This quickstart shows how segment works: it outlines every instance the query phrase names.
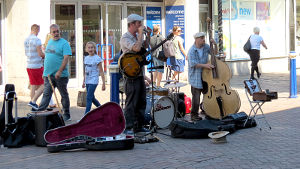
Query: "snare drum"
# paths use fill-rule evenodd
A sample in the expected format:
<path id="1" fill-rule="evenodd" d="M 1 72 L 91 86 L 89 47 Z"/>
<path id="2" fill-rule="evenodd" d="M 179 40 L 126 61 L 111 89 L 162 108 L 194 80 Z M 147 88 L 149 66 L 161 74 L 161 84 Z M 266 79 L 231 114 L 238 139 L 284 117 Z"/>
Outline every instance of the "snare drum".
<path id="1" fill-rule="evenodd" d="M 168 96 L 169 94 L 169 90 L 166 88 L 159 88 L 157 89 L 153 89 L 153 91 L 153 95 L 162 96 Z M 150 93 L 151 94 L 152 94 L 151 91 L 152 92 L 150 89 Z"/>
<path id="2" fill-rule="evenodd" d="M 153 96 L 154 100 L 154 111 L 152 111 L 152 107 L 151 105 L 152 99 L 152 95 L 148 95 L 147 98 L 147 104 L 145 112 L 145 121 L 149 121 L 147 122 L 150 123 L 152 115 L 153 115 L 154 121 L 157 126 L 161 128 L 165 128 L 169 126 L 173 120 L 175 113 L 175 107 L 173 102 L 171 98 L 166 96 Z"/>

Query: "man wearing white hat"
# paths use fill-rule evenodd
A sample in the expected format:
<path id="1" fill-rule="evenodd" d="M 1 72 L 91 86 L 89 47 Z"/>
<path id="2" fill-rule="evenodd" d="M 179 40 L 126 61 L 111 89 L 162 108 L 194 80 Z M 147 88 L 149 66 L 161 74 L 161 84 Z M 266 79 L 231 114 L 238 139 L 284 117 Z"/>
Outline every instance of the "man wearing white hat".
<path id="1" fill-rule="evenodd" d="M 193 45 L 190 49 L 188 53 L 188 70 L 189 82 L 191 86 L 192 99 L 191 120 L 194 121 L 202 120 L 198 113 L 200 104 L 200 96 L 203 91 L 202 76 L 202 70 L 203 68 L 210 69 L 214 68 L 214 66 L 210 64 L 208 64 L 208 58 L 209 58 L 208 54 L 210 54 L 210 47 L 209 45 L 205 43 L 205 35 L 207 35 L 203 32 L 199 32 L 194 35 L 194 37 L 195 41 Z M 214 40 L 212 40 L 213 44 L 217 45 L 216 44 Z M 215 54 L 217 51 L 217 47 L 215 47 Z"/>
<path id="2" fill-rule="evenodd" d="M 146 106 L 146 88 L 144 78 L 144 67 L 143 69 L 137 78 L 132 79 L 128 78 L 125 78 L 125 82 L 124 87 L 126 96 L 124 113 L 126 121 L 126 132 L 149 132 L 143 126 L 144 120 L 143 115 L 144 117 Z M 127 17 L 128 31 L 121 37 L 120 42 L 121 47 L 123 54 L 130 52 L 140 52 L 142 47 L 148 46 L 150 38 L 151 30 L 150 28 L 145 28 L 142 23 L 143 17 L 136 14 L 132 14 Z M 146 41 L 143 40 L 143 34 L 147 32 Z"/>

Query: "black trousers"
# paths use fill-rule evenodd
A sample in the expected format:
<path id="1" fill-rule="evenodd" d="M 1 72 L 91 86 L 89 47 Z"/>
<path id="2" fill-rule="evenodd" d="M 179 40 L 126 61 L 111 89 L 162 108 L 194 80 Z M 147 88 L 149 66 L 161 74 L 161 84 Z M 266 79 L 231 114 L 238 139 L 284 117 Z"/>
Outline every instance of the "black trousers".
<path id="1" fill-rule="evenodd" d="M 251 77 L 249 78 L 254 78 L 254 71 L 258 72 L 257 73 L 258 78 L 259 76 L 259 72 L 258 67 L 257 65 L 260 59 L 260 50 L 252 49 L 249 53 L 251 61 Z"/>
<path id="2" fill-rule="evenodd" d="M 250 57 L 252 63 L 251 64 L 252 67 L 257 67 L 257 65 L 260 59 L 260 50 L 252 49 L 251 49 L 249 53 Z"/>
<path id="3" fill-rule="evenodd" d="M 192 100 L 191 116 L 192 117 L 198 117 L 198 115 L 200 104 L 200 97 L 203 90 L 204 89 L 201 89 L 195 88 L 191 86 Z"/>
<path id="4" fill-rule="evenodd" d="M 126 129 L 134 129 L 142 127 L 142 126 L 144 122 L 144 117 L 146 106 L 146 88 L 144 80 L 144 76 L 139 76 L 138 78 L 134 79 L 125 79 L 125 92 L 126 96 L 125 105 L 125 110 L 124 110 L 126 122 Z"/>

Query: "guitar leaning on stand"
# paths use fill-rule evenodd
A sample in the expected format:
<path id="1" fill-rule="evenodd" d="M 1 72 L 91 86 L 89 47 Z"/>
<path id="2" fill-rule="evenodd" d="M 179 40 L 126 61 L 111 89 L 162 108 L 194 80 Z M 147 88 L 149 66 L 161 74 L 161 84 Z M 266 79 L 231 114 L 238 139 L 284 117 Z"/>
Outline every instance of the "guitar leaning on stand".
<path id="1" fill-rule="evenodd" d="M 153 52 L 154 51 L 159 47 L 169 40 L 173 38 L 174 35 L 171 33 L 167 38 L 156 46 L 151 49 L 152 50 L 146 51 L 146 49 L 142 48 L 140 52 L 134 53 L 136 52 L 129 52 L 122 55 L 119 60 L 119 67 L 122 74 L 129 78 L 136 78 L 142 70 L 143 66 L 148 64 L 150 63 L 146 60 L 146 56 Z"/>

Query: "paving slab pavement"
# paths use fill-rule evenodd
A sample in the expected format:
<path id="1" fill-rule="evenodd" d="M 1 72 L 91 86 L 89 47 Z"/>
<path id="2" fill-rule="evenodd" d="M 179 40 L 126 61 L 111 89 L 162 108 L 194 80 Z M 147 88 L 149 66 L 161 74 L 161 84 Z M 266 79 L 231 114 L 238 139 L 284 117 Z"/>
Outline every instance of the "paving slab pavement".
<path id="1" fill-rule="evenodd" d="M 259 81 L 262 89 L 268 89 L 271 91 L 277 91 L 279 98 L 271 102 L 267 102 L 263 107 L 266 117 L 272 128 L 270 131 L 260 118 L 262 131 L 257 127 L 239 130 L 234 133 L 227 136 L 228 143 L 222 144 L 213 144 L 210 139 L 186 139 L 170 138 L 170 130 L 158 130 L 164 134 L 155 133 L 162 141 L 153 143 L 141 144 L 135 144 L 134 150 L 100 151 L 92 151 L 80 150 L 55 153 L 48 153 L 46 148 L 42 147 L 37 147 L 33 145 L 10 149 L 4 148 L 0 148 L 0 169 L 9 168 L 265 168 L 300 168 L 300 131 L 299 127 L 300 121 L 300 98 L 289 98 L 289 74 L 263 74 Z M 248 79 L 248 76 L 234 76 L 231 80 L 231 88 L 238 91 L 241 101 L 241 106 L 240 111 L 250 112 L 250 106 L 246 97 L 244 89 L 243 80 Z M 76 106 L 77 92 L 83 89 L 69 88 L 71 104 L 71 111 L 72 121 L 69 123 L 74 123 L 82 117 L 85 109 Z M 20 116 L 24 116 L 28 113 L 30 109 L 27 105 L 29 100 L 29 96 L 19 96 L 18 108 Z M 98 88 L 96 92 L 96 97 L 103 103 L 109 101 L 109 86 L 107 86 L 107 90 L 103 92 Z M 191 97 L 189 84 L 179 90 Z M 299 94 L 299 76 L 297 76 L 298 92 Z"/>

